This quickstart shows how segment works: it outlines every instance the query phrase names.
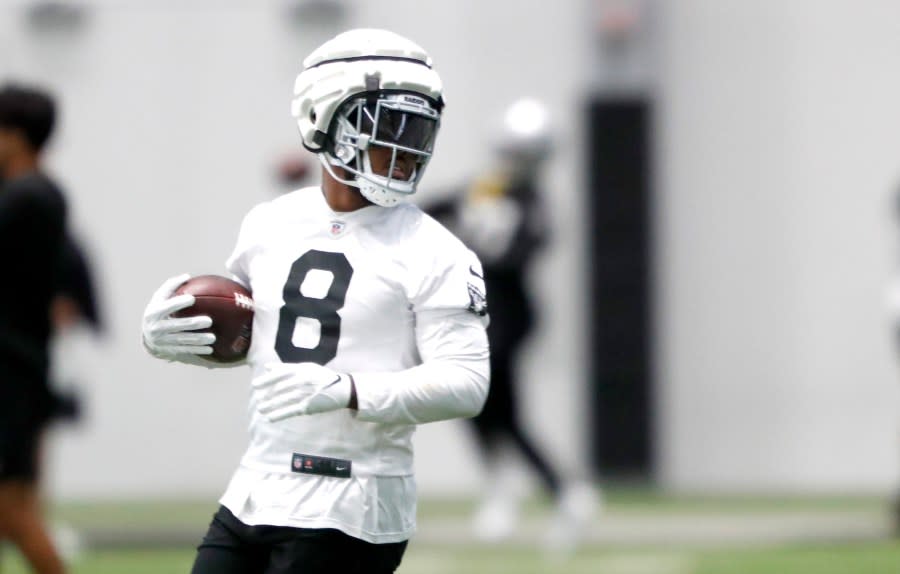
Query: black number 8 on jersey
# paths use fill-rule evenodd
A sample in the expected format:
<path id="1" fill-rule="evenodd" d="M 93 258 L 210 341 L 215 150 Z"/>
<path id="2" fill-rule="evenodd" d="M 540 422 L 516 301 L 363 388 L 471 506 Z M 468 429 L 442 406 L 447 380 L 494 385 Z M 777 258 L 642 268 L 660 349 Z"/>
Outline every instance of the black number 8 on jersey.
<path id="1" fill-rule="evenodd" d="M 281 360 L 286 363 L 312 362 L 324 365 L 336 356 L 341 327 L 341 318 L 338 312 L 344 305 L 353 269 L 343 253 L 325 252 L 311 249 L 295 261 L 292 265 L 283 290 L 284 305 L 280 309 L 279 322 L 275 345 L 276 352 Z M 297 319 L 302 317 L 314 319 L 321 324 L 319 344 L 312 348 L 296 347 L 292 341 Z M 333 279 L 326 295 L 322 298 L 307 297 L 301 293 L 301 287 L 311 269 L 331 272 Z"/>

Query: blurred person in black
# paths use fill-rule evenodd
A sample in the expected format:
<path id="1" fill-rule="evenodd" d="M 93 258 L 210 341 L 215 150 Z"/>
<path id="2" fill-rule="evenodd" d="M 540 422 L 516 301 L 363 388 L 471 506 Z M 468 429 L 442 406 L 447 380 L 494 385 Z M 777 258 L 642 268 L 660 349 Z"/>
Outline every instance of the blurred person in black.
<path id="1" fill-rule="evenodd" d="M 65 238 L 66 205 L 62 192 L 41 170 L 41 153 L 53 129 L 56 114 L 54 102 L 48 94 L 30 87 L 8 84 L 0 88 L 0 242 L 3 264 L 3 280 L 0 284 L 0 538 L 11 541 L 19 549 L 34 571 L 43 574 L 64 572 L 65 568 L 52 542 L 43 519 L 38 487 L 40 439 L 47 424 L 57 411 L 58 403 L 48 384 L 49 360 L 48 344 L 52 330 L 51 303 L 57 292 L 61 258 Z"/>
<path id="2" fill-rule="evenodd" d="M 102 327 L 101 318 L 91 264 L 83 248 L 73 235 L 68 233 L 64 235 L 60 256 L 56 289 L 51 308 L 54 336 L 83 323 L 100 333 Z"/>
<path id="3" fill-rule="evenodd" d="M 70 233 L 66 233 L 63 238 L 57 270 L 56 287 L 50 306 L 52 336 L 51 340 L 50 383 L 51 418 L 76 422 L 80 418 L 81 403 L 75 386 L 84 382 L 85 355 L 92 355 L 91 350 L 85 347 L 85 342 L 95 343 L 85 336 L 102 334 L 101 314 L 90 259 L 79 241 Z"/>
<path id="4" fill-rule="evenodd" d="M 558 505 L 554 523 L 547 533 L 548 543 L 555 547 L 574 544 L 580 528 L 591 516 L 597 503 L 595 492 L 586 484 L 567 481 L 535 444 L 522 424 L 518 407 L 518 368 L 521 349 L 538 322 L 538 311 L 530 291 L 528 278 L 532 262 L 549 240 L 548 216 L 540 192 L 540 176 L 552 149 L 548 112 L 538 100 L 524 98 L 513 103 L 505 112 L 495 146 L 496 160 L 493 166 L 458 193 L 452 194 L 448 199 L 425 206 L 425 210 L 455 233 L 482 261 L 490 323 L 487 330 L 490 347 L 491 386 L 484 410 L 471 421 L 491 484 L 473 522 L 475 533 L 481 540 L 494 541 L 508 537 L 517 525 L 519 501 L 516 492 L 503 482 L 499 460 L 504 441 L 509 441 L 523 457 L 539 479 L 543 489 Z"/>

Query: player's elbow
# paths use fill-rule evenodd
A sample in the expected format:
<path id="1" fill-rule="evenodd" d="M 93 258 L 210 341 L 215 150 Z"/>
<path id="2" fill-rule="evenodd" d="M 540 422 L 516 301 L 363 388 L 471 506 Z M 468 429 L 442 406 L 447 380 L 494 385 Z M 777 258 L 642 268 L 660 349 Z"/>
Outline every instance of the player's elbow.
<path id="1" fill-rule="evenodd" d="M 486 403 L 488 384 L 486 383 L 483 391 L 472 403 L 461 416 L 463 418 L 473 418 L 480 415 Z"/>
<path id="2" fill-rule="evenodd" d="M 458 416 L 461 418 L 471 418 L 480 414 L 485 405 L 489 390 L 489 369 L 477 370 L 467 370 L 467 390 L 464 397 L 458 402 L 459 408 Z"/>

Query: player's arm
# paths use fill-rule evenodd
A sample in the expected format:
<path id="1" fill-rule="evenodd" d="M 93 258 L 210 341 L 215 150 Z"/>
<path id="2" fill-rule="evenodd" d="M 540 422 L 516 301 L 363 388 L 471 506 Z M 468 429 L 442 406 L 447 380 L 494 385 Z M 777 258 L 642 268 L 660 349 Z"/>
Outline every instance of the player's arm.
<path id="1" fill-rule="evenodd" d="M 422 364 L 404 371 L 393 373 L 355 373 L 354 377 L 358 418 L 366 421 L 392 423 L 423 423 L 475 416 L 481 411 L 487 396 L 489 385 L 489 349 L 483 318 L 467 310 L 432 310 L 417 314 L 417 338 Z"/>
<path id="2" fill-rule="evenodd" d="M 252 382 L 253 386 L 265 394 L 258 409 L 272 421 L 347 408 L 353 409 L 360 420 L 384 423 L 423 423 L 474 416 L 480 412 L 487 396 L 489 381 L 489 352 L 484 319 L 469 311 L 457 309 L 421 312 L 417 314 L 417 340 L 423 363 L 413 368 L 395 372 L 367 372 L 339 373 L 314 363 L 274 364 Z"/>

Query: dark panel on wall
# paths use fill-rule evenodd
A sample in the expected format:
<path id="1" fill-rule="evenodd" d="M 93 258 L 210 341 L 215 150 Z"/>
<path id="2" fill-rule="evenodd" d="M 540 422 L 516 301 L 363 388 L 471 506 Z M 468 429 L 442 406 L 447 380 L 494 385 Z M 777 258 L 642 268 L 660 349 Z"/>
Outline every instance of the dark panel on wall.
<path id="1" fill-rule="evenodd" d="M 650 203 L 651 199 L 650 148 L 650 107 L 648 101 L 632 99 L 601 99 L 589 103 L 588 188 L 591 219 L 589 251 L 591 318 L 591 375 L 593 458 L 595 468 L 604 476 L 649 476 L 652 472 L 652 371 L 650 367 Z"/>

